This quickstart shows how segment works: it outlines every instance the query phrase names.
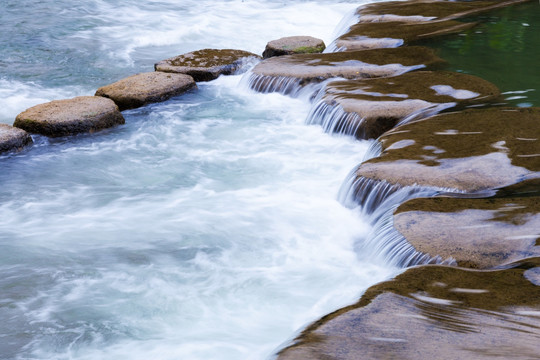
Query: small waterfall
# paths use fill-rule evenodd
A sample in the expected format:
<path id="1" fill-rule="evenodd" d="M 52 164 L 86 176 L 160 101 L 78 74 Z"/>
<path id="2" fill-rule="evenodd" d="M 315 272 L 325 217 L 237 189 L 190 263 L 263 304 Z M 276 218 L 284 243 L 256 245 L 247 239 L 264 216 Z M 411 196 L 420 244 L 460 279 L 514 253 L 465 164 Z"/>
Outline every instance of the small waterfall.
<path id="1" fill-rule="evenodd" d="M 319 91 L 322 86 L 321 82 L 315 82 L 303 79 L 292 77 L 259 75 L 251 72 L 247 74 L 247 84 L 250 89 L 263 93 L 268 93 L 277 92 L 294 97 L 306 96 L 310 98 Z"/>
<path id="2" fill-rule="evenodd" d="M 323 53 L 339 52 L 340 50 L 336 48 L 336 43 L 337 39 L 348 31 L 352 25 L 358 23 L 359 19 L 359 15 L 357 12 L 357 8 L 350 13 L 344 17 L 336 27 L 332 37 L 334 40 L 329 44 L 327 46 Z"/>
<path id="3" fill-rule="evenodd" d="M 354 136 L 359 139 L 366 139 L 366 133 L 364 127 L 363 129 L 364 120 L 361 116 L 354 112 L 345 112 L 342 107 L 338 105 L 331 105 L 322 100 L 320 100 L 311 110 L 307 118 L 306 123 L 309 125 L 321 125 L 325 132 Z"/>
<path id="4" fill-rule="evenodd" d="M 371 232 L 362 244 L 357 245 L 357 251 L 362 254 L 371 253 L 381 257 L 387 262 L 396 266 L 405 267 L 426 264 L 434 264 L 457 265 L 453 258 L 444 259 L 439 256 L 433 256 L 418 251 L 407 241 L 405 237 L 394 228 L 393 219 L 393 213 L 398 204 L 386 209 L 386 211 L 375 224 Z"/>
<path id="5" fill-rule="evenodd" d="M 451 103 L 434 104 L 428 108 L 422 109 L 412 113 L 409 115 L 401 119 L 395 126 L 395 127 L 415 121 L 420 120 L 436 115 L 441 112 L 447 109 L 457 106 L 457 103 L 453 102 L 449 102 Z"/>

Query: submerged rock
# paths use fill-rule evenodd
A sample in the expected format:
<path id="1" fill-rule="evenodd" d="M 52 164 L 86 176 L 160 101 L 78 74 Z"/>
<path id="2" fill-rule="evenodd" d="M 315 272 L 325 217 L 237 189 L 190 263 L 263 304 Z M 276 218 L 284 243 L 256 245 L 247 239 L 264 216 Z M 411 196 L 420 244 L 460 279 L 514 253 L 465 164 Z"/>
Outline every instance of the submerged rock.
<path id="1" fill-rule="evenodd" d="M 204 49 L 180 55 L 172 58 L 163 60 L 155 64 L 155 70 L 163 72 L 188 74 L 193 77 L 195 81 L 208 81 L 213 80 L 222 75 L 230 75 L 238 72 L 246 66 L 261 57 L 257 55 L 246 51 L 229 49 Z"/>
<path id="2" fill-rule="evenodd" d="M 5 152 L 16 151 L 20 151 L 26 146 L 33 142 L 31 136 L 25 131 L 21 129 L 16 128 L 6 124 L 0 124 L 0 154 Z"/>
<path id="3" fill-rule="evenodd" d="M 485 103 L 497 99 L 500 93 L 496 86 L 480 78 L 466 74 L 443 71 L 428 72 L 424 71 L 414 71 L 396 77 L 341 81 L 335 81 L 327 84 L 324 90 L 324 94 L 314 107 L 308 118 L 308 123 L 323 125 L 326 131 L 356 136 L 358 138 L 376 138 L 393 127 L 399 122 L 408 117 L 414 117 L 415 120 L 432 115 L 444 109 L 476 103 Z"/>
<path id="4" fill-rule="evenodd" d="M 456 19 L 489 11 L 502 7 L 510 6 L 515 4 L 527 2 L 532 0 L 481 1 L 457 1 L 409 0 L 407 1 L 395 1 L 371 3 L 358 8 L 359 22 L 416 22 L 438 20 L 440 21 Z"/>
<path id="5" fill-rule="evenodd" d="M 336 49 L 340 51 L 348 51 L 381 48 L 391 48 L 409 44 L 419 40 L 426 39 L 438 36 L 460 32 L 476 25 L 475 23 L 464 23 L 452 20 L 442 21 L 437 21 L 412 23 L 404 22 L 363 22 L 352 26 L 347 33 L 339 37 L 335 42 Z"/>
<path id="6" fill-rule="evenodd" d="M 290 93 L 297 88 L 310 83 L 319 82 L 332 78 L 339 77 L 350 79 L 396 76 L 409 71 L 442 65 L 444 61 L 435 55 L 434 51 L 425 47 L 405 47 L 394 49 L 380 49 L 364 51 L 342 53 L 304 54 L 289 55 L 269 58 L 256 65 L 250 79 L 250 87 L 261 92 L 270 92 L 277 91 L 285 93 Z"/>
<path id="7" fill-rule="evenodd" d="M 410 186 L 431 187 L 451 191 L 472 193 L 484 191 L 514 184 L 529 178 L 536 178 L 540 176 L 540 138 L 537 130 L 540 119 L 540 108 L 490 108 L 437 115 L 430 118 L 399 126 L 383 135 L 379 140 L 382 154 L 363 163 L 356 172 L 356 178 L 366 178 L 376 181 L 383 181 L 400 186 Z"/>
<path id="8" fill-rule="evenodd" d="M 290 37 L 286 37 L 271 41 L 267 45 L 262 55 L 264 59 L 271 57 L 286 55 L 308 53 L 322 53 L 326 47 L 323 40 L 308 36 L 292 36 Z"/>
<path id="9" fill-rule="evenodd" d="M 27 131 L 31 133 L 35 133 L 53 137 L 72 135 L 83 133 L 93 132 L 126 123 L 116 104 L 111 100 L 103 97 L 91 96 L 82 96 L 64 100 L 58 100 L 34 106 L 17 115 L 14 126 Z"/>
<path id="10" fill-rule="evenodd" d="M 424 266 L 409 269 L 395 279 L 370 287 L 356 304 L 338 310 L 313 323 L 289 346 L 279 353 L 278 360 L 296 360 L 329 359 L 338 360 L 379 359 L 490 359 L 497 358 L 528 359 L 537 358 L 540 351 L 538 332 L 540 325 L 540 258 L 531 258 L 513 268 L 495 271 L 478 271 L 440 266 Z"/>
<path id="11" fill-rule="evenodd" d="M 415 199 L 404 203 L 396 211 L 393 221 L 395 229 L 418 251 L 432 255 L 438 255 L 444 258 L 451 257 L 457 261 L 458 265 L 474 268 L 488 268 L 534 256 L 540 256 L 540 197 L 534 196 L 525 197 L 478 199 L 442 198 Z"/>
<path id="12" fill-rule="evenodd" d="M 191 76 L 183 74 L 174 74 L 159 72 L 151 72 L 134 75 L 118 81 L 114 83 L 100 88 L 96 91 L 95 96 L 100 96 L 109 98 L 117 104 L 120 110 L 135 108 L 151 103 L 164 101 L 174 96 L 182 94 L 196 86 L 195 82 Z"/>

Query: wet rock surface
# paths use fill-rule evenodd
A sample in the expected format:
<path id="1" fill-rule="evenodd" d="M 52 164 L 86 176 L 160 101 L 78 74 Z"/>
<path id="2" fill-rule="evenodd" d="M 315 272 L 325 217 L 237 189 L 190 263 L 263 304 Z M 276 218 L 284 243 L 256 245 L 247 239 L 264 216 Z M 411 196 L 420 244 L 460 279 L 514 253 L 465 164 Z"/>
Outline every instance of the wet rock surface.
<path id="1" fill-rule="evenodd" d="M 359 8 L 357 12 L 359 18 L 358 23 L 350 27 L 348 31 L 337 39 L 331 46 L 339 51 L 349 51 L 379 48 L 396 47 L 439 36 L 461 32 L 475 26 L 475 23 L 455 20 L 503 7 L 509 6 L 530 0 L 488 1 L 420 1 L 408 1 L 372 3 Z"/>
<path id="2" fill-rule="evenodd" d="M 382 151 L 381 155 L 365 162 L 357 169 L 356 176 L 385 181 L 403 186 L 423 186 L 447 189 L 453 191 L 473 193 L 514 184 L 526 179 L 538 177 L 540 169 L 540 134 L 536 130 L 540 121 L 540 108 L 490 108 L 437 115 L 433 117 L 400 126 L 388 132 L 379 139 Z"/>
<path id="3" fill-rule="evenodd" d="M 325 92 L 311 117 L 310 123 L 324 124 L 326 131 L 353 135 L 359 138 L 376 138 L 396 125 L 400 120 L 416 114 L 415 119 L 430 116 L 442 110 L 460 105 L 479 104 L 487 103 L 499 99 L 500 93 L 496 86 L 478 77 L 459 73 L 443 71 L 428 72 L 424 71 L 415 71 L 394 77 L 368 79 L 362 80 L 335 81 L 326 85 Z M 338 106 L 342 111 L 333 109 Z"/>
<path id="4" fill-rule="evenodd" d="M 459 266 L 475 268 L 489 268 L 533 256 L 540 256 L 540 196 L 481 199 L 439 198 L 417 199 L 409 200 L 397 209 L 393 219 L 394 227 L 416 250 L 433 256 L 438 255 L 444 258 L 453 257 Z"/>
<path id="5" fill-rule="evenodd" d="M 134 75 L 118 81 L 114 83 L 100 88 L 96 91 L 95 96 L 100 96 L 109 98 L 117 104 L 120 110 L 130 109 L 140 107 L 147 104 L 164 101 L 174 96 L 176 96 L 196 87 L 195 82 L 191 76 L 182 74 L 155 72 Z"/>
<path id="6" fill-rule="evenodd" d="M 222 75 L 230 75 L 239 71 L 244 67 L 261 57 L 257 55 L 246 51 L 229 49 L 203 49 L 169 58 L 161 61 L 155 64 L 155 70 L 165 72 L 186 74 L 192 76 L 195 81 L 208 81 L 213 80 Z"/>
<path id="7" fill-rule="evenodd" d="M 426 266 L 409 269 L 394 279 L 369 288 L 358 303 L 341 309 L 324 317 L 307 328 L 291 345 L 280 352 L 278 360 L 318 359 L 322 360 L 395 359 L 488 359 L 495 358 L 530 359 L 537 358 L 540 351 L 540 316 L 540 271 L 540 258 L 531 258 L 510 269 L 491 271 L 479 271 L 439 266 Z"/>
<path id="8" fill-rule="evenodd" d="M 57 100 L 32 107 L 17 115 L 14 126 L 31 133 L 41 134 L 46 136 L 55 137 L 73 135 L 80 133 L 90 133 L 126 123 L 116 104 L 111 100 L 103 97 L 91 96 L 82 96 L 64 100 Z"/>
<path id="9" fill-rule="evenodd" d="M 308 53 L 322 53 L 326 47 L 323 40 L 308 36 L 292 36 L 290 37 L 286 37 L 271 41 L 267 45 L 262 55 L 264 59 L 271 57 L 286 55 Z"/>
<path id="10" fill-rule="evenodd" d="M 285 80 L 293 80 L 295 86 L 307 84 L 313 82 L 320 82 L 327 79 L 338 77 L 349 79 L 355 79 L 394 76 L 410 71 L 424 68 L 441 66 L 444 62 L 431 49 L 423 47 L 405 47 L 394 49 L 380 49 L 364 51 L 340 53 L 310 54 L 304 54 L 290 55 L 270 58 L 263 61 L 254 67 L 250 85 L 254 89 L 262 92 L 279 91 L 288 85 Z"/>
<path id="11" fill-rule="evenodd" d="M 380 48 L 391 48 L 409 44 L 416 41 L 459 32 L 474 27 L 476 23 L 464 23 L 452 20 L 440 22 L 421 22 L 417 23 L 401 22 L 366 22 L 353 25 L 347 33 L 338 38 L 335 44 L 340 51 L 347 51 Z"/>
<path id="12" fill-rule="evenodd" d="M 475 15 L 480 13 L 515 4 L 526 2 L 531 0 L 486 1 L 453 1 L 411 0 L 407 1 L 393 1 L 368 4 L 359 8 L 357 12 L 360 22 L 392 22 L 396 21 L 407 22 L 415 22 L 437 20 L 450 20 Z"/>
<path id="13" fill-rule="evenodd" d="M 21 129 L 16 128 L 6 124 L 0 124 L 0 154 L 13 151 L 20 151 L 26 146 L 32 144 L 32 139 L 29 134 L 25 131 Z"/>

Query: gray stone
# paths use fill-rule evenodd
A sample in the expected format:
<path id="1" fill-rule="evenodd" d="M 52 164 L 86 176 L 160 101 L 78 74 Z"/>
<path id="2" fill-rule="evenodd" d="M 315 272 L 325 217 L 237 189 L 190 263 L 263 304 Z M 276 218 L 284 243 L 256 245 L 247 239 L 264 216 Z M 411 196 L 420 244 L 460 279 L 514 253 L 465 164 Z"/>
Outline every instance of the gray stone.
<path id="1" fill-rule="evenodd" d="M 213 80 L 222 75 L 228 75 L 235 74 L 254 61 L 260 59 L 260 56 L 246 51 L 229 49 L 203 49 L 181 55 L 163 60 L 155 64 L 155 70 L 163 72 L 188 74 L 193 77 L 195 81 L 208 81 Z"/>
<path id="2" fill-rule="evenodd" d="M 263 58 L 267 58 L 277 56 L 306 53 L 322 53 L 326 47 L 323 40 L 308 36 L 292 36 L 290 37 L 286 37 L 271 41 L 267 44 L 263 54 Z"/>
<path id="3" fill-rule="evenodd" d="M 111 100 L 103 97 L 89 96 L 83 96 L 70 99 L 62 100 L 57 100 L 32 107 L 17 115 L 14 126 L 29 132 L 54 137 L 73 135 L 80 133 L 90 133 L 126 123 L 116 104 Z"/>
<path id="4" fill-rule="evenodd" d="M 181 94 L 197 86 L 191 76 L 183 74 L 175 74 L 159 72 L 151 72 L 149 73 L 143 73 L 131 76 L 120 80 L 114 83 L 100 88 L 96 91 L 95 96 L 100 96 L 112 99 L 118 106 L 120 110 L 135 108 L 151 103 L 160 102 Z"/>
<path id="5" fill-rule="evenodd" d="M 29 134 L 25 131 L 21 129 L 16 128 L 6 124 L 0 124 L 0 153 L 8 152 L 13 151 L 20 151 L 26 146 L 32 143 L 32 139 Z"/>

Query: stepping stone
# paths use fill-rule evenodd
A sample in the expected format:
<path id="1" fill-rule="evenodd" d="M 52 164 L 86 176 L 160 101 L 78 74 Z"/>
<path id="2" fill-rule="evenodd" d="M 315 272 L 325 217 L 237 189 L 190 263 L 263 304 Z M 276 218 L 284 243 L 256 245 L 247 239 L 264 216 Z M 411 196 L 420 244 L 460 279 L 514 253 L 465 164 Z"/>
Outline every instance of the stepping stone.
<path id="1" fill-rule="evenodd" d="M 406 1 L 395 1 L 371 3 L 357 8 L 357 15 L 359 15 L 359 22 L 416 22 L 438 20 L 450 20 L 470 16 L 500 8 L 530 1 L 531 0 L 484 1 L 443 1 L 421 0 L 410 0 Z"/>
<path id="2" fill-rule="evenodd" d="M 437 22 L 439 21 L 413 23 L 405 22 L 364 22 L 351 26 L 348 32 L 338 38 L 335 42 L 336 51 L 349 51 L 382 48 L 392 48 L 410 44 L 416 41 L 459 32 L 475 27 L 476 23 L 464 23 L 452 20 Z"/>
<path id="3" fill-rule="evenodd" d="M 417 121 L 394 128 L 379 138 L 380 155 L 361 164 L 354 175 L 357 180 L 383 181 L 391 185 L 441 189 L 447 191 L 469 193 L 480 193 L 507 186 L 526 180 L 540 177 L 540 134 L 537 129 L 540 119 L 540 108 L 489 108 L 437 115 L 424 120 Z"/>
<path id="4" fill-rule="evenodd" d="M 17 115 L 14 126 L 31 133 L 36 133 L 51 137 L 55 137 L 79 134 L 80 133 L 90 133 L 126 123 L 116 104 L 111 100 L 103 97 L 89 96 L 82 96 L 64 100 L 57 100 L 32 107 Z"/>
<path id="5" fill-rule="evenodd" d="M 476 199 L 449 198 L 441 197 L 409 200 L 397 208 L 393 218 L 394 227 L 401 236 L 418 251 L 434 256 L 445 258 L 453 257 L 459 266 L 485 269 L 540 255 L 540 204 L 540 196 L 526 196 L 524 197 Z"/>
<path id="6" fill-rule="evenodd" d="M 371 3 L 357 9 L 358 23 L 350 27 L 348 31 L 333 42 L 329 47 L 334 51 L 349 51 L 402 46 L 433 37 L 460 32 L 475 26 L 472 22 L 459 22 L 453 20 L 528 1 L 530 0 L 488 1 L 438 1 L 415 0 L 411 1 L 398 1 Z"/>
<path id="7" fill-rule="evenodd" d="M 241 71 L 249 65 L 258 60 L 260 56 L 246 51 L 227 49 L 222 50 L 212 49 L 203 49 L 181 55 L 163 60 L 155 64 L 155 70 L 163 72 L 188 74 L 193 77 L 195 81 L 208 81 L 213 80 L 222 75 L 229 75 L 237 73 Z"/>
<path id="8" fill-rule="evenodd" d="M 277 360 L 320 359 L 344 360 L 409 359 L 427 360 L 480 359 L 535 359 L 540 352 L 538 333 L 540 320 L 540 258 L 531 258 L 513 268 L 494 271 L 476 271 L 444 266 L 423 266 L 409 269 L 391 280 L 370 287 L 357 303 L 332 312 L 311 324 L 288 346 L 278 353 Z"/>
<path id="9" fill-rule="evenodd" d="M 358 80 L 334 81 L 326 85 L 323 96 L 314 107 L 308 118 L 308 124 L 321 124 L 327 132 L 341 133 L 355 136 L 360 139 L 377 138 L 400 122 L 408 117 L 412 117 L 416 120 L 433 115 L 442 110 L 457 106 L 485 103 L 499 99 L 500 94 L 498 87 L 478 77 L 460 73 L 441 71 L 430 72 L 426 71 L 414 71 L 395 77 Z"/>
<path id="10" fill-rule="evenodd" d="M 290 93 L 305 85 L 312 83 L 318 83 L 331 78 L 340 77 L 348 79 L 355 79 L 396 76 L 414 70 L 432 67 L 440 66 L 445 62 L 435 55 L 434 51 L 425 47 L 404 47 L 395 49 L 380 49 L 364 51 L 342 53 L 304 54 L 289 55 L 274 57 L 264 60 L 255 66 L 250 77 L 250 88 L 260 92 L 271 92 L 278 91 L 284 93 Z"/>
<path id="11" fill-rule="evenodd" d="M 297 54 L 308 53 L 322 53 L 326 47 L 323 40 L 308 36 L 293 36 L 289 37 L 286 37 L 271 41 L 267 45 L 262 55 L 264 59 L 271 57 L 277 56 Z"/>
<path id="12" fill-rule="evenodd" d="M 18 151 L 22 150 L 26 146 L 32 144 L 32 139 L 30 135 L 25 131 L 6 124 L 0 124 L 0 154 L 5 152 Z"/>
<path id="13" fill-rule="evenodd" d="M 118 106 L 121 111 L 124 110 L 140 107 L 150 103 L 162 102 L 174 96 L 180 95 L 196 87 L 195 82 L 191 76 L 182 74 L 174 74 L 158 72 L 151 72 L 134 75 L 118 81 L 114 83 L 100 88 L 96 91 L 95 96 L 100 96 L 112 99 Z"/>

